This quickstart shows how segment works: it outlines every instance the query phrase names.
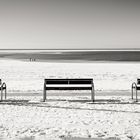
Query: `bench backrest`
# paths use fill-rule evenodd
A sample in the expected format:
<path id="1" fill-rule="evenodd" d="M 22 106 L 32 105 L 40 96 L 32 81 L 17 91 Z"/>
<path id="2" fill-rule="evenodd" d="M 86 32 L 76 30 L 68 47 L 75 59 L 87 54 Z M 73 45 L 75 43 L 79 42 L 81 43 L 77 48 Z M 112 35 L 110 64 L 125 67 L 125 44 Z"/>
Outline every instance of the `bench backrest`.
<path id="1" fill-rule="evenodd" d="M 56 84 L 58 85 L 65 84 L 63 85 L 67 84 L 65 85 L 78 84 L 92 84 L 93 83 L 93 79 L 45 79 L 45 84 Z"/>

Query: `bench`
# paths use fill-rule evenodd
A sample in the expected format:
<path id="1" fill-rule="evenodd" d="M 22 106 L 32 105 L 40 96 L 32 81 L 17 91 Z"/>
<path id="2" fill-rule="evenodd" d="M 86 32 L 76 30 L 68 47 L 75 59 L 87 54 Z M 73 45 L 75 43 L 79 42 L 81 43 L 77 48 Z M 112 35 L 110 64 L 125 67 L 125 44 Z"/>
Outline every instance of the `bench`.
<path id="1" fill-rule="evenodd" d="M 5 91 L 5 100 L 7 96 L 7 90 L 6 83 L 4 82 L 2 82 L 1 78 L 0 81 L 0 85 L 1 97 L 1 102 L 3 99 L 3 91 Z"/>
<path id="2" fill-rule="evenodd" d="M 91 99 L 94 103 L 94 97 L 95 95 L 94 90 L 94 86 L 93 79 L 44 79 L 44 83 L 43 102 L 47 101 L 46 100 L 46 98 L 47 92 L 45 91 L 54 90 L 91 90 Z"/>
<path id="3" fill-rule="evenodd" d="M 140 79 L 138 77 L 137 82 L 133 82 L 132 85 L 131 90 L 132 88 L 132 100 L 134 95 L 134 91 L 135 89 L 136 99 L 136 103 L 138 100 L 137 91 L 140 90 Z"/>

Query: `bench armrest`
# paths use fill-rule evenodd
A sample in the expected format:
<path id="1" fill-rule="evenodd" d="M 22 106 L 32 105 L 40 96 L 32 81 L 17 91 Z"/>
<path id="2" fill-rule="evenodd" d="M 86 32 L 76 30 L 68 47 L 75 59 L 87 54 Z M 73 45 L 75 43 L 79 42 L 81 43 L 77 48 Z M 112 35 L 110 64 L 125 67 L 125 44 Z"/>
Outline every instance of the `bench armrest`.
<path id="1" fill-rule="evenodd" d="M 1 86 L 2 87 L 6 87 L 6 83 L 4 81 Z"/>
<path id="2" fill-rule="evenodd" d="M 134 81 L 132 84 L 132 88 L 136 88 L 137 86 L 137 85 Z"/>

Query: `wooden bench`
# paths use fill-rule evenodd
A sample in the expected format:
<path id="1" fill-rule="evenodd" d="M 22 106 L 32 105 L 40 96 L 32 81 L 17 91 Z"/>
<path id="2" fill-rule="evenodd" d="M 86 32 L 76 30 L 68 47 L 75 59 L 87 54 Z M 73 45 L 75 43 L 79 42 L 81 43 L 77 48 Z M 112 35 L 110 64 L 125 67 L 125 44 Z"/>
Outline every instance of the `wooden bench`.
<path id="1" fill-rule="evenodd" d="M 134 89 L 135 91 L 136 97 L 136 101 L 137 103 L 138 99 L 137 91 L 140 90 L 140 79 L 138 77 L 137 82 L 133 82 L 132 85 L 131 89 L 132 87 L 132 100 L 134 95 Z"/>
<path id="2" fill-rule="evenodd" d="M 5 91 L 5 100 L 7 96 L 7 90 L 6 83 L 4 82 L 2 82 L 1 78 L 0 81 L 0 85 L 1 97 L 1 102 L 3 99 L 3 91 Z"/>
<path id="3" fill-rule="evenodd" d="M 91 99 L 94 103 L 94 97 L 95 95 L 94 90 L 94 86 L 93 79 L 44 79 L 44 87 L 43 98 L 43 102 L 47 101 L 46 100 L 46 91 L 51 90 L 91 90 Z"/>

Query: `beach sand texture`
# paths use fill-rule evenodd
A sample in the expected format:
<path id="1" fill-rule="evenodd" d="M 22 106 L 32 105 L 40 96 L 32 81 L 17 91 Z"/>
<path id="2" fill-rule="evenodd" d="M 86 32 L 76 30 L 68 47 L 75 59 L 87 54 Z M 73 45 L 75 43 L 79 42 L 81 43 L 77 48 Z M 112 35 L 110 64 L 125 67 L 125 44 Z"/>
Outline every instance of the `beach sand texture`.
<path id="1" fill-rule="evenodd" d="M 96 97 L 96 102 L 91 104 L 89 96 L 82 96 L 66 97 L 62 96 L 56 97 L 49 97 L 47 102 L 44 103 L 40 101 L 40 97 L 30 96 L 26 97 L 18 96 L 19 97 L 13 96 L 15 97 L 9 97 L 9 101 L 1 102 L 0 105 L 0 137 L 5 140 L 9 139 L 16 140 L 20 140 L 24 139 L 29 140 L 47 140 L 45 139 L 54 140 L 61 140 L 65 138 L 79 137 L 82 138 L 97 138 L 100 140 L 99 138 L 105 139 L 110 138 L 110 140 L 114 140 L 118 139 L 125 140 L 139 140 L 140 136 L 139 129 L 140 131 L 140 106 L 139 102 L 137 103 L 133 102 L 128 96 L 119 97 L 111 96 L 100 96 Z"/>
<path id="2" fill-rule="evenodd" d="M 60 63 L 38 62 L 29 62 L 14 60 L 0 60 L 0 77 L 7 83 L 8 91 L 8 96 L 7 101 L 0 102 L 0 139 L 25 140 L 61 140 L 65 138 L 77 137 L 86 138 L 104 138 L 102 139 L 111 138 L 125 140 L 140 140 L 140 105 L 131 100 L 130 93 L 126 96 L 113 95 L 113 91 L 123 90 L 130 91 L 131 84 L 140 74 L 140 63 L 70 63 Z M 47 102 L 43 103 L 42 99 L 43 79 L 46 78 L 93 78 L 95 83 L 95 89 L 105 91 L 111 91 L 112 95 L 107 96 L 97 96 L 95 104 L 90 102 L 90 91 L 88 95 L 78 96 L 77 93 L 82 95 L 82 92 L 77 91 L 75 96 L 51 96 L 51 91 Z M 37 93 L 41 96 L 28 96 L 29 93 Z M 12 95 L 11 93 L 20 94 L 21 96 Z M 27 96 L 22 96 L 22 92 L 27 95 Z"/>
<path id="3" fill-rule="evenodd" d="M 94 80 L 96 90 L 104 90 L 108 91 L 113 90 L 130 90 L 132 82 L 136 81 L 136 80 L 140 75 L 140 63 L 136 63 L 130 62 L 132 63 L 116 62 L 109 62 L 103 63 L 105 62 L 81 63 L 69 63 L 41 62 L 32 62 L 13 60 L 0 60 L 0 75 L 1 79 L 7 83 L 9 93 L 10 92 L 28 92 L 33 91 L 37 92 L 42 92 L 43 86 L 42 87 L 45 78 L 93 78 Z"/>

